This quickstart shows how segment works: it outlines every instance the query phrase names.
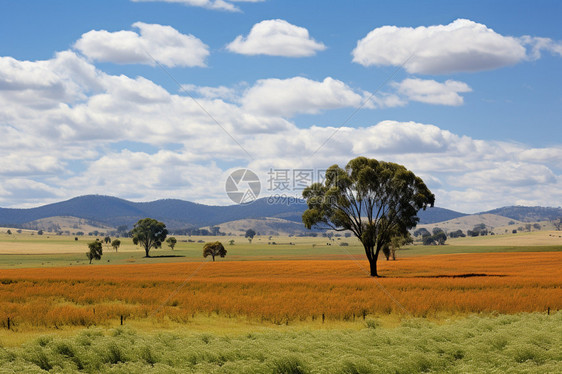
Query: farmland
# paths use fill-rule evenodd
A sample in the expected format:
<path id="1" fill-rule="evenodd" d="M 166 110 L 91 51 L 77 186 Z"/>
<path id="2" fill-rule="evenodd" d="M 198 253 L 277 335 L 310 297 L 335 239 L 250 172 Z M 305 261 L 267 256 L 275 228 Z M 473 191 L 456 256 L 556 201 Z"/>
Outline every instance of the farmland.
<path id="1" fill-rule="evenodd" d="M 143 252 L 126 238 L 118 252 L 105 248 L 102 260 L 89 266 L 84 255 L 86 243 L 93 239 L 58 236 L 3 235 L 0 241 L 0 311 L 0 345 L 5 346 L 0 363 L 11 357 L 21 368 L 59 368 L 109 371 L 121 366 L 135 371 L 147 364 L 156 371 L 181 370 L 203 372 L 225 366 L 222 372 L 234 372 L 246 366 L 248 372 L 277 372 L 286 365 L 300 367 L 305 372 L 332 372 L 326 368 L 338 366 L 341 372 L 369 372 L 375 366 L 384 372 L 477 370 L 511 364 L 525 372 L 539 367 L 547 371 L 560 366 L 559 334 L 553 324 L 560 319 L 562 272 L 562 255 L 557 235 L 546 233 L 519 234 L 520 241 L 502 241 L 501 235 L 487 240 L 495 246 L 481 245 L 479 240 L 451 240 L 447 246 L 411 246 L 400 251 L 397 261 L 379 260 L 381 279 L 368 277 L 368 266 L 359 244 L 350 238 L 331 240 L 324 238 L 256 237 L 252 243 L 235 236 L 235 245 L 226 245 L 228 256 L 213 263 L 202 258 L 200 240 L 213 240 L 222 238 L 181 238 L 175 250 L 165 249 L 152 250 L 153 258 L 143 258 Z M 376 336 L 386 342 L 368 348 L 373 355 L 381 355 L 391 346 L 399 352 L 408 347 L 412 353 L 397 369 L 391 358 L 358 358 L 359 341 L 364 343 Z M 481 347 L 488 345 L 501 347 L 491 356 L 482 356 L 481 349 L 465 348 L 461 342 L 467 339 Z M 322 348 L 322 342 L 336 340 L 349 346 L 348 356 L 339 357 L 333 344 Z M 226 347 L 223 355 L 205 353 L 206 345 Z M 162 344 L 175 347 L 184 359 L 169 357 Z M 312 349 L 309 355 L 294 347 L 295 341 Z M 444 357 L 455 354 L 460 358 L 451 365 Z M 93 356 L 83 344 L 86 339 L 97 354 Z M 130 348 L 124 341 L 136 341 L 141 348 Z M 259 346 L 267 347 L 277 355 L 267 355 Z M 477 365 L 468 361 L 481 357 L 486 358 Z M 350 245 L 343 247 L 337 243 L 345 240 Z M 526 334 L 519 340 L 516 330 Z M 476 337 L 477 330 L 488 331 Z M 244 347 L 245 354 L 234 346 Z"/>
<path id="2" fill-rule="evenodd" d="M 451 254 L 406 257 L 398 261 L 381 261 L 380 268 L 384 278 L 375 280 L 366 275 L 367 263 L 358 255 L 331 255 L 329 260 L 277 260 L 159 263 L 152 264 L 85 266 L 17 269 L 6 269 L 1 272 L 1 320 L 5 322 L 11 316 L 12 322 L 21 327 L 32 326 L 94 325 L 113 322 L 123 316 L 132 321 L 148 318 L 165 319 L 183 323 L 200 314 L 234 317 L 241 316 L 277 324 L 295 321 L 313 321 L 322 318 L 350 321 L 363 316 L 396 313 L 415 316 L 435 316 L 446 314 L 491 312 L 510 313 L 555 310 L 561 309 L 560 286 L 562 282 L 562 252 L 518 252 L 514 253 Z"/>

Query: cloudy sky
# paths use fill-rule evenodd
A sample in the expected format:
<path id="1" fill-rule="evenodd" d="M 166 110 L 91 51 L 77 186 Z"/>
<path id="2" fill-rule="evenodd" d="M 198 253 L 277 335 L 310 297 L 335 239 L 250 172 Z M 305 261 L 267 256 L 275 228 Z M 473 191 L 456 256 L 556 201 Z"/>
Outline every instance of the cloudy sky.
<path id="1" fill-rule="evenodd" d="M 229 172 L 246 167 L 259 174 L 263 194 L 300 195 L 295 185 L 297 172 L 304 170 L 320 171 L 333 164 L 343 165 L 353 157 L 364 156 L 401 163 L 424 179 L 436 196 L 436 206 L 472 213 L 506 205 L 562 206 L 562 3 L 558 1 L 409 1 L 195 0 L 0 1 L 0 127 L 3 140 L 0 150 L 0 207 L 29 207 L 86 194 L 112 195 L 141 202 L 169 197 L 216 205 L 230 204 L 224 188 Z M 287 181 L 290 190 L 281 189 Z"/>

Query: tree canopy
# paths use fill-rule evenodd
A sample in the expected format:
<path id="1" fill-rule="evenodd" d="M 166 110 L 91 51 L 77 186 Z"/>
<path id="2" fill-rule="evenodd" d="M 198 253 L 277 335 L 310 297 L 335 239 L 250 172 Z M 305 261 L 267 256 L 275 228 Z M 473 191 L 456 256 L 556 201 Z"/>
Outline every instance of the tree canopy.
<path id="1" fill-rule="evenodd" d="M 166 239 L 166 242 L 171 249 L 174 250 L 174 248 L 177 242 L 177 239 L 174 237 L 168 237 L 170 238 Z"/>
<path id="2" fill-rule="evenodd" d="M 222 243 L 218 241 L 214 242 L 210 242 L 205 244 L 203 248 L 203 255 L 206 259 L 209 255 L 212 256 L 212 260 L 215 261 L 215 256 L 219 256 L 223 258 L 226 256 L 227 252 Z"/>
<path id="3" fill-rule="evenodd" d="M 309 230 L 314 226 L 340 231 L 349 230 L 361 241 L 370 264 L 370 276 L 378 276 L 376 264 L 380 250 L 391 241 L 394 232 L 405 235 L 407 231 L 415 226 L 419 220 L 417 216 L 418 211 L 434 204 L 435 197 L 420 178 L 403 166 L 395 163 L 380 161 L 363 157 L 359 157 L 349 161 L 344 170 L 335 164 L 327 170 L 324 183 L 315 183 L 303 190 L 303 196 L 307 202 L 308 208 L 303 214 L 303 222 Z"/>
<path id="4" fill-rule="evenodd" d="M 121 244 L 121 241 L 119 239 L 115 239 L 111 242 L 111 246 L 115 249 L 114 250 L 117 252 L 118 249 Z"/>
<path id="5" fill-rule="evenodd" d="M 150 257 L 149 253 L 152 248 L 160 248 L 163 242 L 165 241 L 168 231 L 165 224 L 149 217 L 138 221 L 131 232 L 132 238 L 135 245 L 139 244 L 145 249 L 146 257 Z"/>
<path id="6" fill-rule="evenodd" d="M 98 260 L 100 260 L 103 254 L 102 242 L 98 240 L 95 241 L 88 244 L 89 251 L 85 254 L 89 260 L 90 265 L 91 264 L 93 259 Z"/>
<path id="7" fill-rule="evenodd" d="M 245 238 L 246 238 L 249 240 L 250 244 L 252 240 L 256 234 L 256 232 L 252 229 L 248 229 L 245 234 Z"/>

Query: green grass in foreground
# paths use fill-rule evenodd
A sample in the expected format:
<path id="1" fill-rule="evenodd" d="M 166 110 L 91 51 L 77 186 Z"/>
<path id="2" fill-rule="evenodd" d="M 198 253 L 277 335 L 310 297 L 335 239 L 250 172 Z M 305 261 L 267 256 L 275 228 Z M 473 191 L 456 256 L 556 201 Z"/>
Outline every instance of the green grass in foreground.
<path id="1" fill-rule="evenodd" d="M 367 320 L 364 328 L 359 330 L 341 329 L 328 330 L 294 329 L 279 330 L 232 335 L 182 332 L 178 333 L 165 332 L 153 333 L 139 332 L 128 328 L 104 329 L 86 329 L 71 337 L 44 336 L 31 343 L 15 348 L 0 348 L 0 372 L 15 372 L 38 373 L 48 369 L 54 372 L 155 373 L 389 373 L 411 373 L 424 372 L 447 373 L 505 372 L 516 373 L 562 373 L 562 311 L 548 316 L 544 314 L 530 314 L 487 316 L 474 316 L 438 323 L 417 319 L 404 320 L 398 327 L 380 327 L 376 320 Z"/>

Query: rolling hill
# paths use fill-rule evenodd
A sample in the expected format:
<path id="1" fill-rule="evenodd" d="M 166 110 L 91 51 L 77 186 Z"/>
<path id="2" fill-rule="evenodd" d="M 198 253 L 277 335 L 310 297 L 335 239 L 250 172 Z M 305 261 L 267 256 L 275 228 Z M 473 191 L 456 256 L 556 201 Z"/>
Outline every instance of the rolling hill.
<path id="1" fill-rule="evenodd" d="M 456 231 L 460 229 L 465 233 L 469 230 L 473 229 L 475 225 L 481 224 L 485 224 L 488 229 L 502 227 L 506 227 L 511 225 L 515 228 L 522 224 L 522 222 L 506 217 L 494 214 L 484 213 L 482 214 L 478 214 L 468 215 L 445 221 L 429 224 L 418 224 L 416 229 L 425 228 L 431 232 L 433 228 L 438 227 L 448 232 Z"/>
<path id="2" fill-rule="evenodd" d="M 288 205 L 284 204 L 270 205 L 265 198 L 257 200 L 251 204 L 243 205 L 219 206 L 211 206 L 180 200 L 167 199 L 150 202 L 133 202 L 109 196 L 89 195 L 75 198 L 65 201 L 27 209 L 16 209 L 0 208 L 0 225 L 17 227 L 29 222 L 51 217 L 60 216 L 74 217 L 91 220 L 115 227 L 119 225 L 126 225 L 130 227 L 140 219 L 147 217 L 155 218 L 164 222 L 171 228 L 178 228 L 201 227 L 241 219 L 271 217 L 281 217 L 290 221 L 300 222 L 300 217 L 305 208 L 305 204 L 298 204 Z"/>
<path id="3" fill-rule="evenodd" d="M 516 206 L 510 206 L 495 209 L 482 213 L 487 213 L 499 215 L 524 222 L 534 222 L 558 219 L 562 218 L 562 208 L 546 207 L 534 206 L 536 207 Z"/>
<path id="4" fill-rule="evenodd" d="M 166 199 L 149 202 L 133 202 L 115 197 L 98 195 L 88 195 L 34 208 L 22 209 L 0 208 L 0 226 L 22 227 L 33 222 L 53 217 L 73 217 L 92 221 L 105 226 L 116 227 L 123 224 L 130 228 L 140 219 L 147 217 L 154 218 L 164 222 L 171 229 L 199 228 L 212 225 L 222 225 L 235 221 L 253 219 L 273 218 L 287 221 L 282 230 L 271 228 L 267 231 L 285 231 L 289 227 L 289 223 L 295 223 L 294 229 L 299 231 L 302 226 L 301 216 L 306 208 L 304 201 L 287 204 L 270 204 L 266 198 L 259 199 L 250 204 L 241 205 L 219 206 L 206 205 L 177 199 Z M 562 216 L 562 209 L 558 208 L 524 207 L 504 207 L 486 213 L 499 215 L 524 222 L 544 220 Z M 469 215 L 451 210 L 435 207 L 419 212 L 420 224 L 431 224 L 464 217 Z"/>

